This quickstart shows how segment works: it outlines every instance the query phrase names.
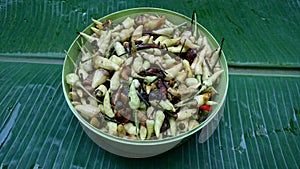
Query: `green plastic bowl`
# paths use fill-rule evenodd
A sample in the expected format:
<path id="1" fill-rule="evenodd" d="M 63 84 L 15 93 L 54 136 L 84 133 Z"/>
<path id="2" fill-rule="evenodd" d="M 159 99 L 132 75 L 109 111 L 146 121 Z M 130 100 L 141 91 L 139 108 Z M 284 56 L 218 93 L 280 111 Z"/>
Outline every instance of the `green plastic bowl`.
<path id="1" fill-rule="evenodd" d="M 62 80 L 63 92 L 68 105 L 73 113 L 79 121 L 83 129 L 90 138 L 98 145 L 102 148 L 114 154 L 126 157 L 137 158 L 141 158 L 153 156 L 163 153 L 178 145 L 188 137 L 199 131 L 199 143 L 205 142 L 211 135 L 219 124 L 219 121 L 222 116 L 224 109 L 224 104 L 227 93 L 228 85 L 228 68 L 224 53 L 222 51 L 220 62 L 221 68 L 225 71 L 220 78 L 220 82 L 217 88 L 218 94 L 215 98 L 219 105 L 214 106 L 208 118 L 197 127 L 192 130 L 180 135 L 159 140 L 133 140 L 125 139 L 110 135 L 101 131 L 90 124 L 76 111 L 69 98 L 68 94 L 70 91 L 70 85 L 67 84 L 65 78 L 67 74 L 74 72 L 74 67 L 71 61 L 68 57 L 65 58 L 62 73 Z M 126 17 L 130 16 L 134 17 L 146 13 L 164 15 L 172 22 L 176 24 L 179 24 L 186 21 L 191 23 L 191 19 L 181 14 L 168 10 L 157 8 L 134 8 L 112 13 L 98 20 L 103 22 L 109 19 L 116 23 L 123 21 Z M 204 36 L 206 36 L 209 44 L 210 44 L 213 50 L 219 47 L 218 43 L 214 38 L 204 27 L 197 23 L 198 28 Z M 68 51 L 68 55 L 72 57 L 73 60 L 76 60 L 80 50 L 76 42 L 76 41 L 80 42 L 81 38 L 78 36 L 71 45 Z M 88 34 L 92 34 L 92 30 L 90 28 L 94 25 L 92 24 L 83 31 Z"/>

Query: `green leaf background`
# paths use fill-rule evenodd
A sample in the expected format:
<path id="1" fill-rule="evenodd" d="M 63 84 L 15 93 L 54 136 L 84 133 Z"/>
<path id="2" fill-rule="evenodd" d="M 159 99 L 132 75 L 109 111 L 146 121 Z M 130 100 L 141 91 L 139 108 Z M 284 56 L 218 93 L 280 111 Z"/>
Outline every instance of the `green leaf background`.
<path id="1" fill-rule="evenodd" d="M 300 162 L 300 68 L 299 49 L 300 41 L 300 4 L 298 0 L 270 1 L 207 1 L 173 1 L 169 0 L 161 1 L 137 1 L 133 0 L 123 1 L 112 0 L 102 1 L 91 0 L 87 1 L 76 0 L 22 1 L 1 0 L 0 5 L 0 143 L 0 168 L 134 168 L 188 168 L 300 168 Z M 194 135 L 183 144 L 163 154 L 153 157 L 142 159 L 133 159 L 116 156 L 100 148 L 89 139 L 68 107 L 64 99 L 61 84 L 61 74 L 64 52 L 71 44 L 77 35 L 76 32 L 82 30 L 91 23 L 91 18 L 99 18 L 107 14 L 123 9 L 144 6 L 158 7 L 172 10 L 190 16 L 194 9 L 198 15 L 198 22 L 208 29 L 218 39 L 225 38 L 224 51 L 228 61 L 230 70 L 229 87 L 224 114 L 217 129 L 210 139 L 200 145 L 198 141 L 198 133 Z"/>

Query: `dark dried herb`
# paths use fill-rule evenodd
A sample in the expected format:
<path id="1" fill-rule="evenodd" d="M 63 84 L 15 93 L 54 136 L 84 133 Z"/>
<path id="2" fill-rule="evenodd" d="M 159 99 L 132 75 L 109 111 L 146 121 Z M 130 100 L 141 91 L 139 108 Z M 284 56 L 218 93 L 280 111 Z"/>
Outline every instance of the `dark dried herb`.
<path id="1" fill-rule="evenodd" d="M 169 121 L 169 117 L 167 116 L 166 116 L 160 129 L 160 133 L 162 133 L 169 129 L 170 127 Z"/>
<path id="2" fill-rule="evenodd" d="M 187 61 L 191 64 L 192 64 L 197 55 L 197 50 L 195 49 L 188 49 L 188 50 L 185 55 L 186 56 L 181 58 L 188 60 Z"/>
<path id="3" fill-rule="evenodd" d="M 145 103 L 147 107 L 151 106 L 151 104 L 149 102 L 149 96 L 146 92 L 142 92 L 142 93 L 137 92 L 138 95 L 141 100 Z"/>
<path id="4" fill-rule="evenodd" d="M 138 44 L 136 47 L 137 50 L 140 50 L 152 48 L 157 48 L 161 49 L 161 48 L 160 44 L 155 45 L 157 44 Z"/>

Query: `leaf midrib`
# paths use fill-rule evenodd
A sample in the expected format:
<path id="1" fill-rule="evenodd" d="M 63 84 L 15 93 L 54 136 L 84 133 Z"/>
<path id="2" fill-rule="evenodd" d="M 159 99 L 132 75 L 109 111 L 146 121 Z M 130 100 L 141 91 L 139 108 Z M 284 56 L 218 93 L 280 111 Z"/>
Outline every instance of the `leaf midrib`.
<path id="1" fill-rule="evenodd" d="M 280 65 L 264 63 L 240 63 L 232 62 L 228 61 L 229 76 L 230 75 L 241 75 L 266 76 L 270 76 L 293 77 L 300 77 L 300 65 L 297 64 L 293 65 Z M 62 65 L 65 57 L 65 53 L 0 53 L 0 61 L 5 62 L 13 62 L 28 63 L 47 64 L 51 64 Z"/>

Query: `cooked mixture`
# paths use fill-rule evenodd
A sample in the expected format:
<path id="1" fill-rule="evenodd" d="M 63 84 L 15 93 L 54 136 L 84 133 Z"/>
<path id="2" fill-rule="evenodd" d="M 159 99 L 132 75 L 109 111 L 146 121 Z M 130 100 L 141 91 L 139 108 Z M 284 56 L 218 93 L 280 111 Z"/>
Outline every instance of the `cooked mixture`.
<path id="1" fill-rule="evenodd" d="M 75 61 L 70 58 L 76 70 L 66 76 L 66 82 L 72 86 L 69 96 L 76 110 L 93 126 L 103 132 L 116 136 L 129 139 L 148 140 L 162 139 L 182 134 L 195 128 L 209 116 L 212 109 L 218 103 L 214 101 L 214 95 L 217 95 L 216 87 L 223 72 L 219 62 L 222 48 L 223 40 L 221 46 L 212 50 L 205 36 L 201 34 L 194 21 L 190 23 L 185 22 L 175 26 L 166 16 L 161 16 L 149 14 L 143 14 L 133 18 L 128 17 L 119 24 L 109 20 L 102 22 L 93 19 L 92 34 L 79 32 L 82 41 L 77 43 L 80 49 L 79 55 Z"/>

